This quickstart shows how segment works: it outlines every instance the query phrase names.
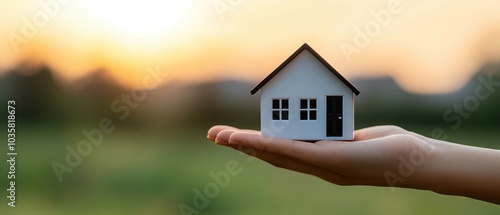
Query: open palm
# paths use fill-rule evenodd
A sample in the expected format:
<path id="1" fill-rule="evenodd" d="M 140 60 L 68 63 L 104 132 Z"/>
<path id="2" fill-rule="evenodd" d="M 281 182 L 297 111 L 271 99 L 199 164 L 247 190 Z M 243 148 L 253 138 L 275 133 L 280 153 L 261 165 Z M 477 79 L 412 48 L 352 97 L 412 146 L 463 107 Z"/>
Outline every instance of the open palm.
<path id="1" fill-rule="evenodd" d="M 408 158 L 413 150 L 426 151 L 432 151 L 433 146 L 422 140 L 420 136 L 395 126 L 380 126 L 363 129 L 355 132 L 355 139 L 351 141 L 320 141 L 313 143 L 270 137 L 261 136 L 260 132 L 251 130 L 242 130 L 227 126 L 215 126 L 208 131 L 208 138 L 220 145 L 229 146 L 265 161 L 275 166 L 313 175 L 333 183 L 341 185 L 370 185 L 387 186 L 388 182 L 384 176 L 384 172 L 398 172 L 398 158 Z"/>

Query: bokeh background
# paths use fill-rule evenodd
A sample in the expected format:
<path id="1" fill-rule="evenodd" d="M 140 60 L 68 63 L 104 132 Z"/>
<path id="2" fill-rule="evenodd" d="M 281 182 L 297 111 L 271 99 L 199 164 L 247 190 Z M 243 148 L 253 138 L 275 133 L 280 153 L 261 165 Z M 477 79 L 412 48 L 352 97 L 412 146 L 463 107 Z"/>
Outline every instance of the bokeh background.
<path id="1" fill-rule="evenodd" d="M 5 196 L 0 202 L 0 214 L 107 214 L 183 214 L 178 207 L 183 204 L 194 208 L 194 214 L 499 214 L 500 207 L 467 198 L 441 195 L 426 191 L 359 186 L 340 187 L 310 176 L 276 168 L 230 149 L 216 146 L 205 139 L 207 129 L 214 124 L 227 124 L 244 128 L 259 129 L 259 97 L 249 95 L 253 87 L 306 41 L 362 92 L 356 100 L 356 128 L 385 124 L 393 124 L 430 137 L 436 129 L 444 133 L 450 142 L 500 149 L 499 130 L 500 87 L 494 85 L 480 92 L 490 94 L 487 99 L 477 99 L 476 89 L 487 80 L 500 83 L 500 2 L 491 0 L 427 1 L 394 0 L 358 1 L 301 1 L 191 0 L 183 1 L 161 0 L 127 1 L 101 0 L 26 0 L 14 1 L 0 0 L 0 119 L 7 121 L 7 100 L 16 100 L 17 142 L 17 208 L 9 208 Z M 102 136 L 102 142 L 70 173 L 64 173 L 62 183 L 52 168 L 54 162 L 65 163 L 68 147 L 74 149 L 87 138 L 83 133 L 97 129 L 102 118 L 111 120 L 115 130 Z M 214 182 L 209 173 L 222 171 L 230 161 L 237 161 L 242 170 L 202 209 L 192 205 L 197 191 Z M 7 196 L 7 162 L 0 162 L 0 194 Z M 6 123 L 0 123 L 2 143 L 0 157 L 7 158 Z M 465 116 L 457 112 L 459 106 L 465 107 Z M 456 125 L 457 116 L 462 122 Z"/>

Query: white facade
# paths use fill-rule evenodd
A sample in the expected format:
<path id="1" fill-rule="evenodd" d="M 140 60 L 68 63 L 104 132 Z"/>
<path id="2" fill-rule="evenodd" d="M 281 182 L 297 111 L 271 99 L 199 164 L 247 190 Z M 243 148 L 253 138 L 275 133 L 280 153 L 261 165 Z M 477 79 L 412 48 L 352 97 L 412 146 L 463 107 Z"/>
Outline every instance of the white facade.
<path id="1" fill-rule="evenodd" d="M 307 49 L 303 49 L 300 53 L 260 88 L 261 92 L 261 131 L 263 135 L 284 138 L 302 140 L 352 140 L 354 137 L 354 103 L 355 93 L 314 55 Z M 327 96 L 341 96 L 342 104 L 335 104 L 331 102 L 339 100 L 331 100 L 329 108 L 331 109 L 332 104 L 338 108 L 341 106 L 341 114 L 327 116 Z M 315 99 L 316 107 L 314 108 L 301 109 L 300 103 L 301 99 Z M 288 108 L 284 107 L 273 108 L 273 99 L 288 99 Z M 288 111 L 288 116 L 283 119 L 273 119 L 273 111 L 279 110 L 280 116 L 282 111 Z M 301 110 L 305 111 L 311 115 L 305 119 L 301 119 L 300 114 Z M 331 130 L 336 129 L 336 134 L 332 135 L 331 131 L 327 133 L 327 127 Z M 327 119 L 334 124 L 327 125 Z M 316 117 L 312 117 L 312 112 L 316 112 Z M 343 128 L 337 128 L 340 124 Z"/>

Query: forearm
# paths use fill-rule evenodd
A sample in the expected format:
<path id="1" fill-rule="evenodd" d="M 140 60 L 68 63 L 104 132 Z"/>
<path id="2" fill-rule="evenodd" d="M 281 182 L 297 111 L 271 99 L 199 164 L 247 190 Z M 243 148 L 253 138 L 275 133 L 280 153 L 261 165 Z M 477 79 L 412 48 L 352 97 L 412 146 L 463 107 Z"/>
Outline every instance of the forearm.
<path id="1" fill-rule="evenodd" d="M 500 151 L 496 150 L 449 143 L 441 141 L 435 141 L 435 150 L 430 157 L 430 161 L 424 166 L 423 177 L 427 177 L 421 181 L 428 184 L 419 186 L 428 186 L 428 189 L 441 194 L 465 196 L 498 204 L 500 204 Z"/>

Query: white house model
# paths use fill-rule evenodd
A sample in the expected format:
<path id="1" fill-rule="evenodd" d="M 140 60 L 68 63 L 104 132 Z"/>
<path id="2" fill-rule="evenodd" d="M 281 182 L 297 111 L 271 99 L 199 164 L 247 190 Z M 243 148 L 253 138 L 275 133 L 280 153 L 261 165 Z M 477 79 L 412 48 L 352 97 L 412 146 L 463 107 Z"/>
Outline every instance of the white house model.
<path id="1" fill-rule="evenodd" d="M 354 99 L 360 92 L 316 52 L 308 44 L 304 44 L 262 81 L 251 91 L 252 95 L 261 90 L 261 133 L 266 136 L 270 136 L 284 138 L 300 140 L 352 140 L 354 136 Z"/>

